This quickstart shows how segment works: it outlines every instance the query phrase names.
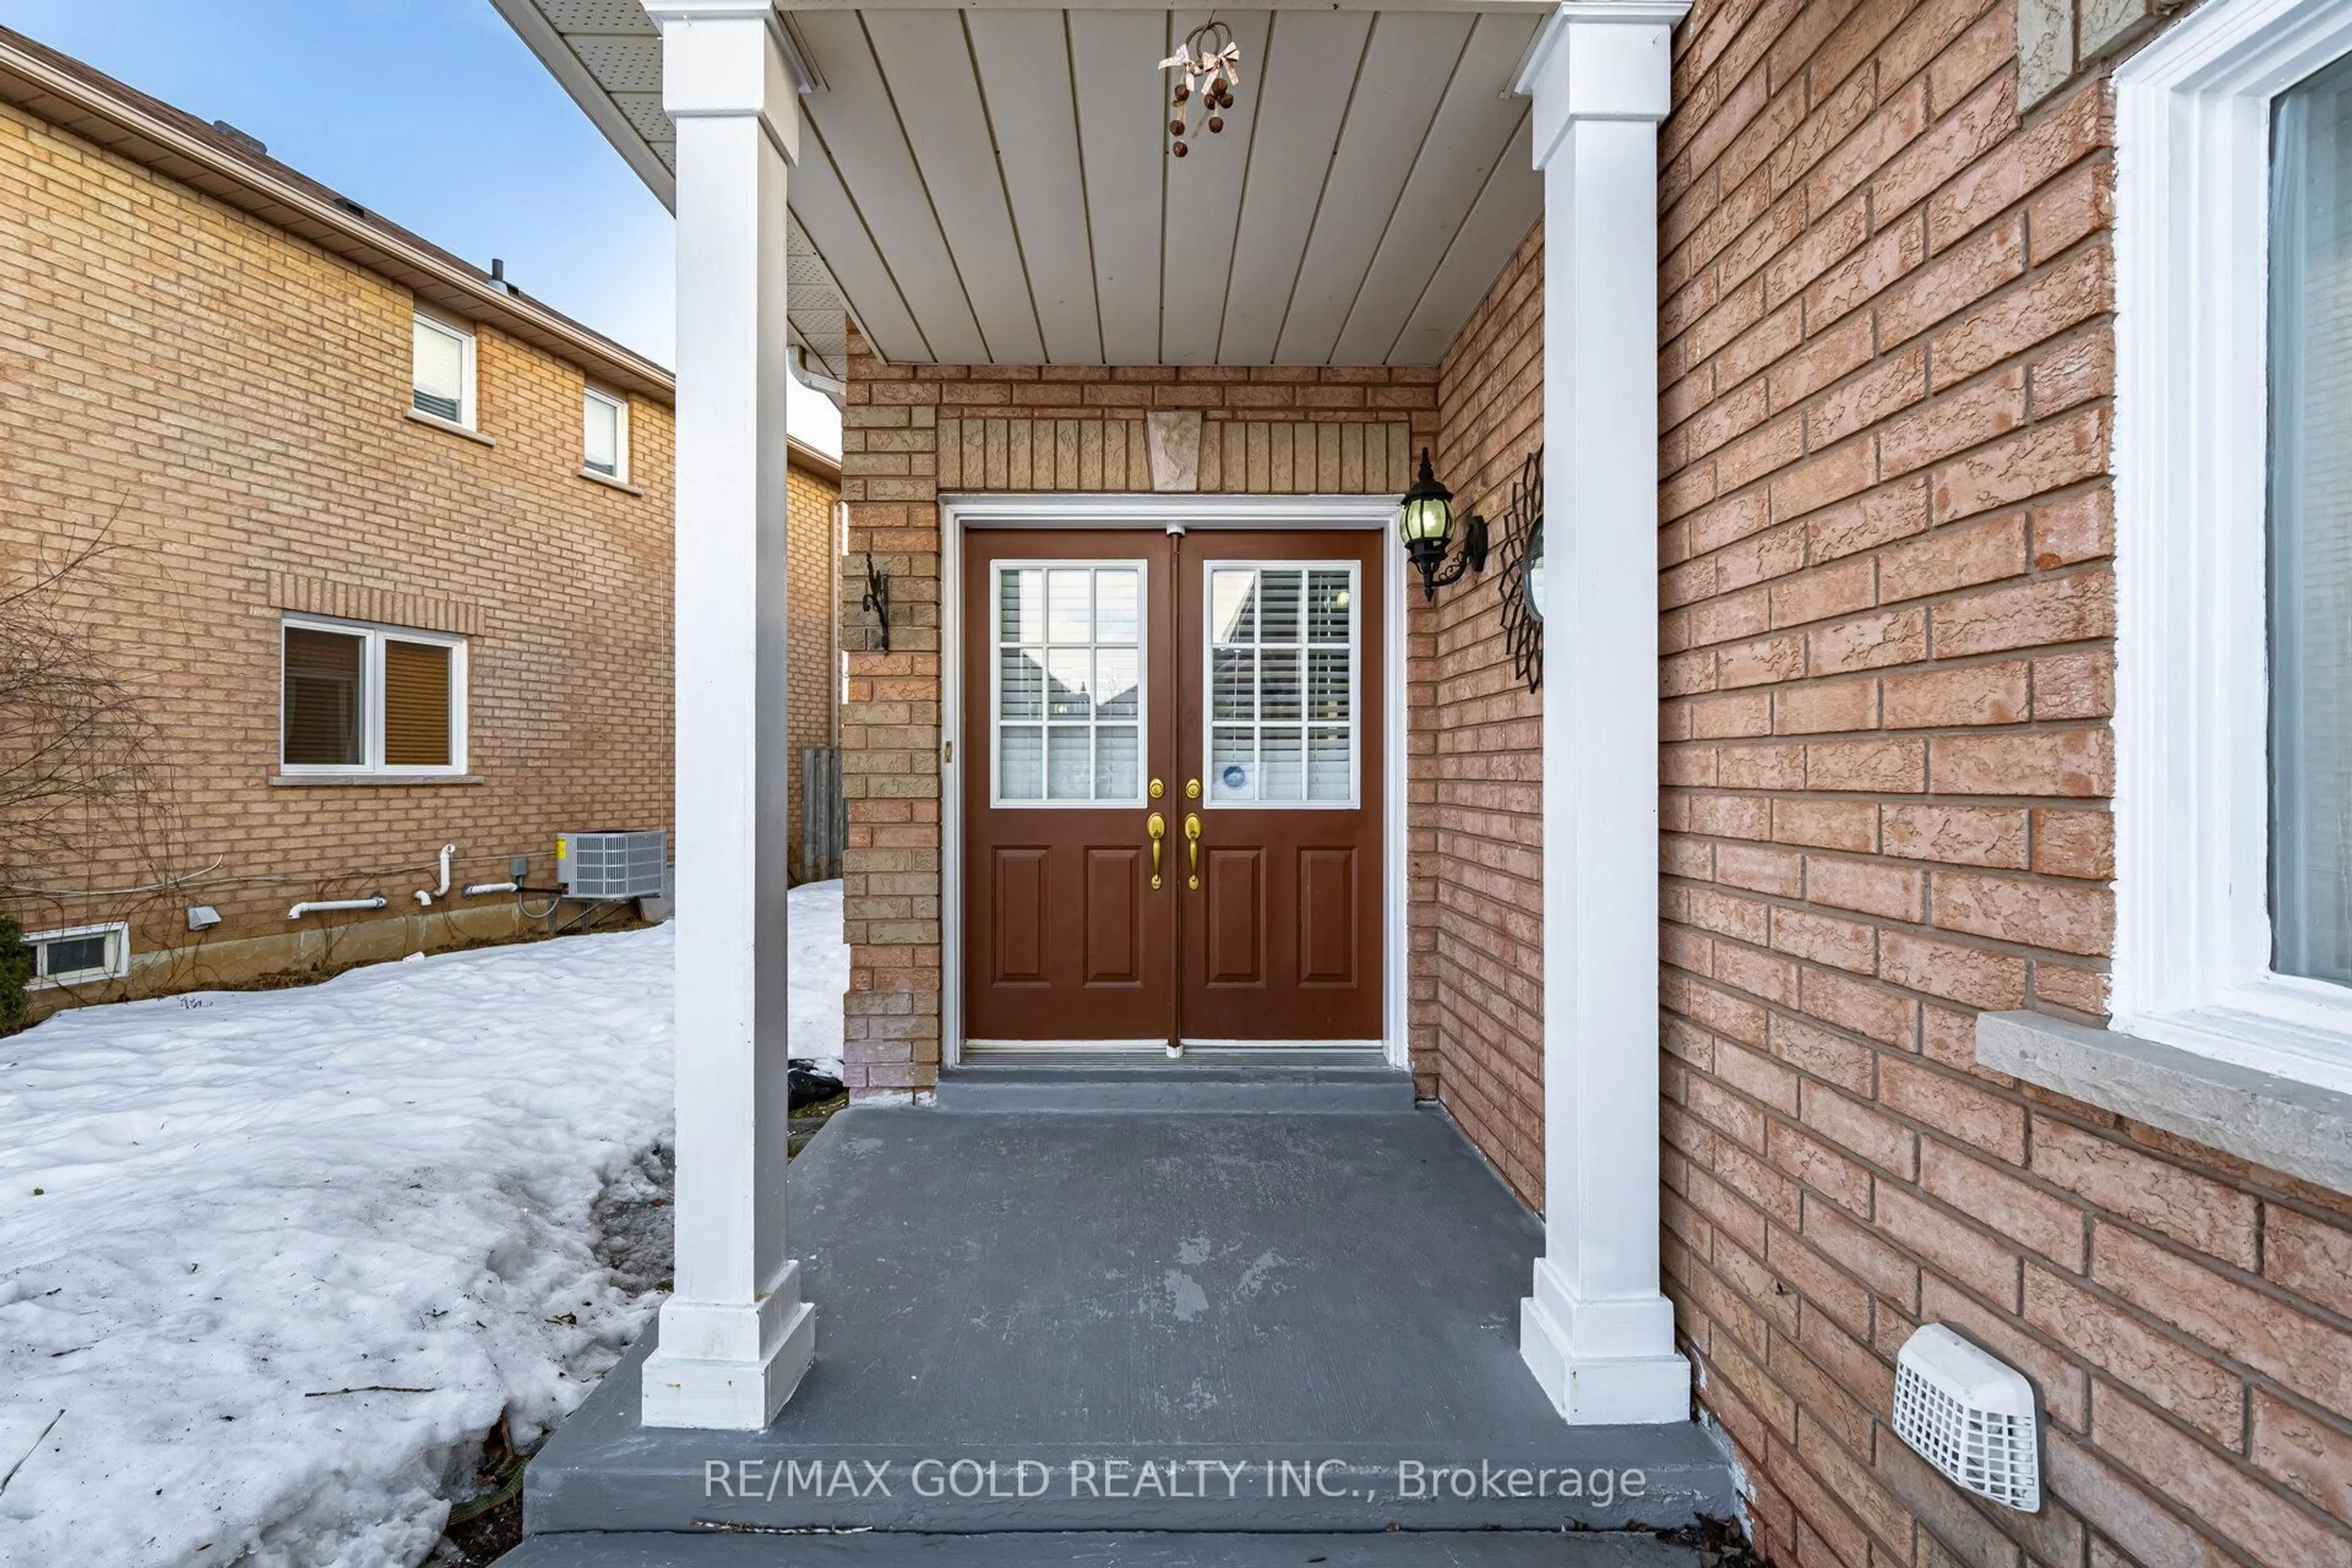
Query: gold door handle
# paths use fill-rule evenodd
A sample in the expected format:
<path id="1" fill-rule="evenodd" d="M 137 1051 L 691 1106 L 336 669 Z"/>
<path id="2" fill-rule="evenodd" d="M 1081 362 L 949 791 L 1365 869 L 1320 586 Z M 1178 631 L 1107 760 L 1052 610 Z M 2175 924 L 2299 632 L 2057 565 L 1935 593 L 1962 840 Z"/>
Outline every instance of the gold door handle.
<path id="1" fill-rule="evenodd" d="M 1162 851 L 1162 842 L 1166 830 L 1166 820 L 1160 812 L 1150 813 L 1147 823 L 1147 830 L 1150 844 L 1152 868 L 1150 886 L 1155 891 L 1161 887 L 1160 865 Z"/>
<path id="2" fill-rule="evenodd" d="M 1196 891 L 1200 888 L 1199 868 L 1199 843 L 1202 834 L 1202 819 L 1195 814 L 1187 813 L 1184 825 L 1191 874 L 1187 886 Z"/>

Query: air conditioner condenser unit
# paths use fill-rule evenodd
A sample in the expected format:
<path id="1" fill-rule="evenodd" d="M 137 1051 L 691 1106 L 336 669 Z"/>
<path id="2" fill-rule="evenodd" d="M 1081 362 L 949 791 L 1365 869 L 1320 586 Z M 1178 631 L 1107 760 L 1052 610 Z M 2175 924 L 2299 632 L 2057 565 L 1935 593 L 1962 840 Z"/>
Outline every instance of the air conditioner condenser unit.
<path id="1" fill-rule="evenodd" d="M 580 900 L 617 900 L 662 896 L 666 891 L 667 831 L 656 830 L 568 832 L 557 836 L 555 852 L 558 880 L 568 897 Z"/>

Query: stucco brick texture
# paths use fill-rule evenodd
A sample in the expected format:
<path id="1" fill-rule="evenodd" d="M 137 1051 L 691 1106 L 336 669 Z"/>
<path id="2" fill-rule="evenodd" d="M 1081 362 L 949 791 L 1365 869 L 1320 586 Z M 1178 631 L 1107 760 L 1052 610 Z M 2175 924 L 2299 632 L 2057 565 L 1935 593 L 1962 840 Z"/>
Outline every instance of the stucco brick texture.
<path id="1" fill-rule="evenodd" d="M 1701 0 L 1675 39 L 1675 111 L 1661 131 L 1664 1272 L 1708 1409 L 1738 1445 L 1759 1544 L 1774 1562 L 1814 1565 L 2342 1564 L 2352 1561 L 2352 1207 L 2347 1200 L 1977 1068 L 1975 1010 L 2034 1007 L 2098 1021 L 2111 938 L 2112 495 L 2105 477 L 2113 376 L 2110 112 L 2104 77 L 2082 79 L 2019 116 L 2013 11 L 1979 0 Z M 2047 1405 L 2047 1506 L 2032 1517 L 1979 1506 L 1931 1472 L 1886 1426 L 1895 1349 L 1924 1320 L 1945 1320 L 2025 1371 Z"/>
<path id="2" fill-rule="evenodd" d="M 141 962 L 147 990 L 253 973 L 241 943 L 279 938 L 259 967 L 311 967 L 515 929 L 510 907 L 477 900 L 474 917 L 420 916 L 411 891 L 431 887 L 439 847 L 457 843 L 456 879 L 505 880 L 509 854 L 531 855 L 535 881 L 552 878 L 552 837 L 562 828 L 669 825 L 671 413 L 646 397 L 631 399 L 634 494 L 582 479 L 582 371 L 484 327 L 478 331 L 478 425 L 491 447 L 409 420 L 411 295 L 270 227 L 11 110 L 0 121 L 0 563 L 16 579 L 102 533 L 107 546 L 64 602 L 152 723 L 178 830 L 142 855 L 127 823 L 88 860 L 34 868 L 39 887 L 67 894 L 185 879 L 150 893 L 7 897 L 5 907 L 32 928 L 129 918 Z M 470 648 L 470 771 L 480 783 L 408 786 L 278 786 L 280 617 L 295 607 L 466 631 Z M 286 919 L 294 900 L 378 893 L 395 920 Z M 192 937 L 184 910 L 214 904 L 224 923 Z"/>
<path id="3" fill-rule="evenodd" d="M 1410 782 L 1412 1038 L 1418 1088 L 1440 1099 L 1527 1203 L 1540 1204 L 1542 1186 L 1540 698 L 1518 677 L 1502 630 L 1499 555 L 1486 573 L 1441 590 L 1433 605 L 1410 595 L 1408 697 L 1412 752 Z M 1542 228 L 1526 238 L 1447 354 L 1442 365 L 1436 465 L 1460 515 L 1484 514 L 1500 552 L 1513 482 L 1542 440 Z"/>

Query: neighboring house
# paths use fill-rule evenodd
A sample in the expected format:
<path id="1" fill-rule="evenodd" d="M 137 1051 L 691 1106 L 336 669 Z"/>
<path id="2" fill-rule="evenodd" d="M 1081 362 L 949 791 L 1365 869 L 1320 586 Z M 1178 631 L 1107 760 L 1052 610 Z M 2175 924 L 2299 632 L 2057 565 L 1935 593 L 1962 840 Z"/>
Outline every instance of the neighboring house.
<path id="1" fill-rule="evenodd" d="M 2352 9 L 2344 0 L 2211 0 L 2187 11 L 2062 0 L 1726 0 L 1288 10 L 1236 21 L 1248 71 L 1232 135 L 1175 161 L 1143 71 L 1193 20 L 1124 7 L 772 10 L 758 0 L 658 0 L 587 26 L 552 0 L 499 3 L 657 192 L 680 195 L 681 380 L 709 407 L 777 396 L 733 348 L 793 335 L 845 379 L 847 549 L 890 580 L 889 637 L 845 605 L 849 1080 L 867 1100 L 945 1099 L 984 1052 L 1130 1048 L 1137 1075 L 1220 1045 L 1349 1047 L 1414 1077 L 1544 1221 L 1517 1349 L 1568 1423 L 1668 1426 L 1697 1411 L 1735 1446 L 1757 1544 L 1780 1564 L 2339 1564 L 2352 1560 L 2352 973 L 2344 903 L 2347 500 L 2341 481 Z M 584 1447 L 651 1427 L 759 1427 L 776 1416 L 812 1354 L 782 1206 L 784 1125 L 746 1114 L 781 1068 L 744 948 L 715 951 L 754 910 L 748 863 L 779 825 L 741 811 L 685 851 L 710 860 L 679 947 L 682 1244 L 662 1342 Z M 776 760 L 761 724 L 754 454 L 682 427 L 712 547 L 680 587 L 679 657 L 730 677 L 728 699 L 681 715 L 681 799 L 749 799 Z M 2039 1404 L 2042 1493 L 2031 1512 L 1990 1506 L 1943 1479 L 1892 1429 L 1896 1352 L 1927 1321 L 1947 1323 L 2024 1373 Z M 1428 600 L 1395 532 L 1421 447 L 1508 550 Z M 1507 633 L 1507 562 L 1531 541 L 1510 486 L 1544 452 L 1543 689 L 1528 692 Z M 886 1354 L 835 1369 L 789 1437 L 898 1376 Z M 1171 1158 L 1151 1179 L 1187 1195 L 1221 1178 Z M 1438 1300 L 1451 1280 L 1393 1275 L 1394 1291 Z"/>
<path id="2" fill-rule="evenodd" d="M 58 590 L 56 610 L 147 732 L 138 787 L 98 791 L 54 841 L 14 845 L 0 905 L 35 936 L 42 1005 L 272 978 L 535 930 L 547 900 L 503 888 L 554 886 L 556 836 L 569 830 L 671 827 L 671 378 L 667 371 L 270 159 L 251 137 L 197 121 L 20 37 L 0 31 L 0 563 L 13 589 L 99 542 Z M 793 448 L 795 742 L 833 743 L 835 465 Z M 380 899 L 382 907 L 293 912 L 299 904 Z"/>
<path id="3" fill-rule="evenodd" d="M 846 825 L 838 786 L 842 673 L 839 593 L 843 524 L 839 460 L 794 438 L 788 443 L 790 626 L 792 788 L 789 838 L 791 878 L 794 883 L 839 876 Z M 817 818 L 814 831 L 809 823 L 812 800 Z"/>

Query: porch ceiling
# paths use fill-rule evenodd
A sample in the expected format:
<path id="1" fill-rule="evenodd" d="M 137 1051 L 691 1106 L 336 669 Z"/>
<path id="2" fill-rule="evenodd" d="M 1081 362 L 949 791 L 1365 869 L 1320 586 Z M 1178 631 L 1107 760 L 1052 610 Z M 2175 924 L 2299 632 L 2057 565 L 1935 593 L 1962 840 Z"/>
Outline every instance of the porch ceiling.
<path id="1" fill-rule="evenodd" d="M 1342 3 L 1223 13 L 1243 49 L 1244 84 L 1222 136 L 1198 136 L 1181 163 L 1166 156 L 1164 79 L 1154 67 L 1209 13 L 1120 5 L 1063 10 L 880 4 L 789 9 L 787 25 L 806 68 L 802 161 L 790 182 L 791 328 L 812 367 L 839 378 L 850 321 L 894 363 L 1435 363 L 1542 210 L 1541 181 L 1529 165 L 1528 103 L 1509 94 L 1513 73 L 1549 6 L 1521 0 L 1408 10 Z M 674 132 L 660 104 L 661 41 L 636 0 L 492 0 L 658 196 L 673 200 Z"/>

